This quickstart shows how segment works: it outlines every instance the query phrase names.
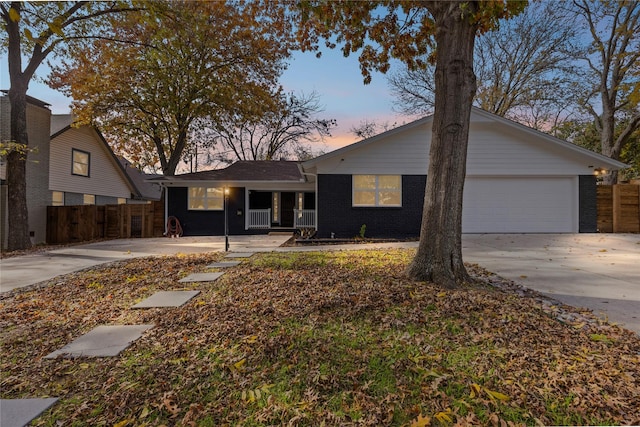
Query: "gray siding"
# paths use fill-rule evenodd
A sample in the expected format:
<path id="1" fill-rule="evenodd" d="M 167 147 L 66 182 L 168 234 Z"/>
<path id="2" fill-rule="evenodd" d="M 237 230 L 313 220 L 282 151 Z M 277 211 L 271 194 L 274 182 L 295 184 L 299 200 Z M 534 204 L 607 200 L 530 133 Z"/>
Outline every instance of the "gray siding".
<path id="1" fill-rule="evenodd" d="M 62 133 L 52 140 L 51 156 L 50 160 L 51 168 L 49 179 L 49 189 L 57 191 L 70 192 L 115 198 L 131 198 L 131 190 L 116 161 L 100 139 L 97 133 L 90 126 L 84 126 L 78 129 L 72 128 Z M 72 149 L 82 150 L 90 153 L 90 177 L 72 175 Z"/>
<path id="2" fill-rule="evenodd" d="M 49 134 L 51 113 L 49 109 L 35 106 L 30 104 L 27 110 L 27 121 L 29 140 L 29 144 L 32 149 L 27 156 L 26 174 L 27 194 L 27 203 L 29 214 L 29 231 L 32 236 L 32 243 L 37 244 L 46 242 L 46 206 L 50 204 L 51 198 L 51 193 L 48 188 L 49 171 L 50 139 Z"/>

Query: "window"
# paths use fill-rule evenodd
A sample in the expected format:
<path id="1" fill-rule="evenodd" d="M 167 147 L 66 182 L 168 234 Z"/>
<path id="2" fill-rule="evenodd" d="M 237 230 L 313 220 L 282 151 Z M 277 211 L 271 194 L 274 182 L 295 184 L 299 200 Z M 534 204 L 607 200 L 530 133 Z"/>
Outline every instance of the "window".
<path id="1" fill-rule="evenodd" d="M 53 191 L 52 194 L 52 206 L 64 206 L 64 192 L 57 191 Z"/>
<path id="2" fill-rule="evenodd" d="M 117 198 L 117 204 L 126 204 L 126 198 Z"/>
<path id="3" fill-rule="evenodd" d="M 86 205 L 95 205 L 95 195 L 84 194 L 83 197 L 83 204 Z"/>
<path id="4" fill-rule="evenodd" d="M 224 210 L 224 193 L 222 188 L 204 187 L 190 187 L 188 194 L 188 210 Z"/>
<path id="5" fill-rule="evenodd" d="M 75 175 L 89 177 L 90 167 L 90 153 L 74 149 L 72 151 L 72 174 Z"/>
<path id="6" fill-rule="evenodd" d="M 402 183 L 401 175 L 353 175 L 353 206 L 393 206 L 397 207 L 402 205 L 402 197 L 401 193 Z"/>

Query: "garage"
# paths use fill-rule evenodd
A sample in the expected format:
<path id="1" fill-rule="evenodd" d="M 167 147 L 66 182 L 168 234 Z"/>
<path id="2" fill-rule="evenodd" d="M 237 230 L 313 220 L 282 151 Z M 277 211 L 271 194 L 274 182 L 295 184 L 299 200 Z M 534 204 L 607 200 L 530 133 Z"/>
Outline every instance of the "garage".
<path id="1" fill-rule="evenodd" d="M 512 176 L 478 177 L 469 176 L 465 182 L 462 229 L 464 233 L 561 233 L 578 231 L 578 177 L 522 177 Z"/>

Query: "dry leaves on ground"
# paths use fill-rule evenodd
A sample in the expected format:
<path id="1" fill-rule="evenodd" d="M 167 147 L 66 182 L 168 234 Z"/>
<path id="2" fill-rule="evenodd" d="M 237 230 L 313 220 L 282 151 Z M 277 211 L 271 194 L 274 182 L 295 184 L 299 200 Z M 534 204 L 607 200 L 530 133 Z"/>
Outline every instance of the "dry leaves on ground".
<path id="1" fill-rule="evenodd" d="M 414 252 L 408 250 L 261 254 L 228 271 L 215 283 L 179 284 L 178 280 L 190 273 L 206 271 L 206 264 L 221 260 L 221 254 L 138 259 L 59 277 L 45 287 L 4 295 L 0 301 L 2 355 L 0 384 L 3 398 L 55 396 L 62 400 L 35 422 L 39 425 L 146 425 L 399 425 L 640 424 L 640 338 L 616 326 L 601 324 L 587 314 L 571 314 L 535 293 L 523 290 L 474 266 L 468 267 L 481 284 L 447 292 L 431 284 L 409 281 L 402 273 Z M 149 324 L 156 326 L 117 358 L 44 360 L 44 356 L 100 324 Z M 199 289 L 201 294 L 181 308 L 130 310 L 132 305 L 160 290 Z"/>

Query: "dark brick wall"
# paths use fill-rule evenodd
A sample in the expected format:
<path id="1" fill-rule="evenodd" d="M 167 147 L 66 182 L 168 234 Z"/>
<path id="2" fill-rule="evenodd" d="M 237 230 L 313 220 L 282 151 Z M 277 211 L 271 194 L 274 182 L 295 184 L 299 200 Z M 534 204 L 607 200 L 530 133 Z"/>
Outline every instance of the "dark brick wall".
<path id="1" fill-rule="evenodd" d="M 597 232 L 597 208 L 596 177 L 592 175 L 581 175 L 579 178 L 579 232 L 584 233 L 593 233 Z"/>
<path id="2" fill-rule="evenodd" d="M 224 235 L 224 211 L 192 211 L 188 210 L 188 190 L 184 187 L 168 187 L 168 216 L 176 216 L 180 222 L 185 236 L 220 235 Z M 240 234 L 258 234 L 256 233 L 248 233 L 245 229 L 245 221 L 246 209 L 244 205 L 245 199 L 245 188 L 231 188 L 227 207 L 229 226 L 229 235 Z M 242 215 L 238 215 L 238 209 L 242 210 Z"/>
<path id="3" fill-rule="evenodd" d="M 402 177 L 402 207 L 352 207 L 352 175 L 318 175 L 318 236 L 323 238 L 330 237 L 333 232 L 336 238 L 350 238 L 358 235 L 362 225 L 366 224 L 366 237 L 419 237 L 426 181 L 426 176 L 406 175 Z"/>

